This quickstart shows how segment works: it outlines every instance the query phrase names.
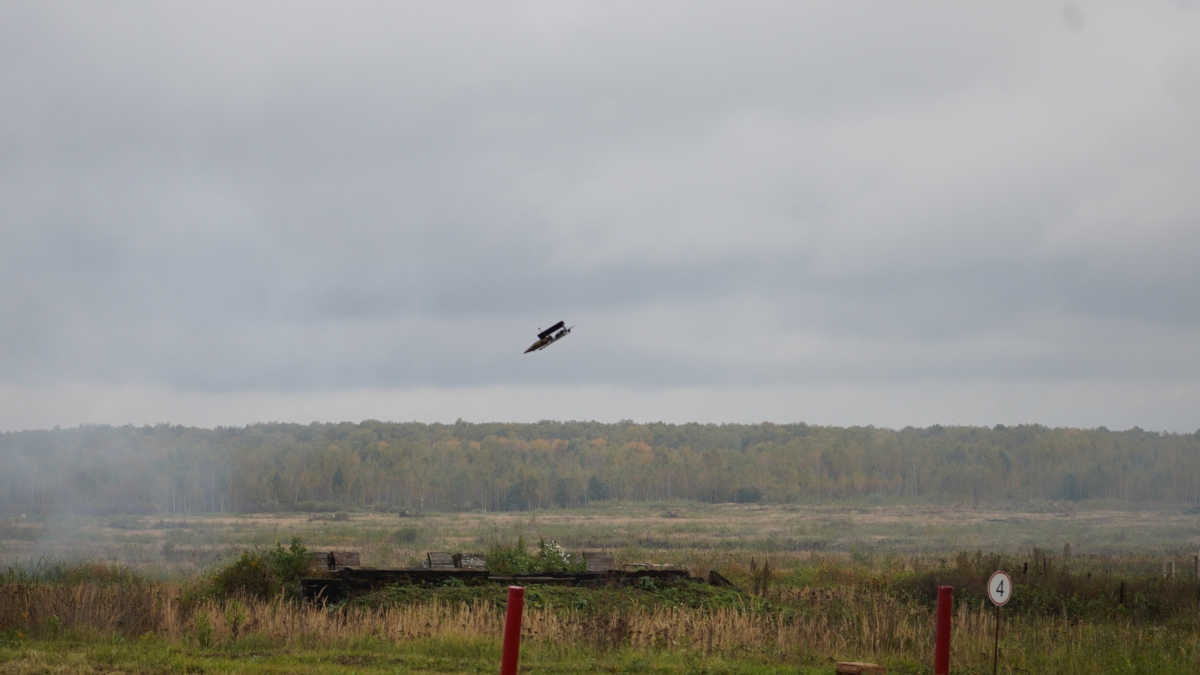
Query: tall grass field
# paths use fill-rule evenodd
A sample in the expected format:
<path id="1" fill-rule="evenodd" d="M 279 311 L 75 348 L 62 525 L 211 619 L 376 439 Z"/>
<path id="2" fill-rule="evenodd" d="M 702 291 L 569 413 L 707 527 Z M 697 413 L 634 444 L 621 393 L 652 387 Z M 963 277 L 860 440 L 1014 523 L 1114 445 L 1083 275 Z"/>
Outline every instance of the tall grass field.
<path id="1" fill-rule="evenodd" d="M 1001 614 L 1000 673 L 1200 673 L 1200 584 L 1194 574 L 1195 517 L 1180 510 L 1124 511 L 1103 503 L 1000 510 L 869 503 L 803 506 L 717 505 L 689 502 L 634 504 L 611 502 L 587 509 L 524 512 L 407 515 L 351 512 L 321 514 L 48 516 L 8 517 L 0 525 L 0 673 L 496 672 L 505 597 L 500 585 L 393 586 L 337 603 L 316 604 L 299 599 L 294 580 L 307 550 L 357 550 L 366 566 L 415 565 L 426 550 L 479 551 L 540 539 L 557 541 L 571 551 L 609 549 L 618 561 L 685 564 L 696 576 L 716 569 L 739 587 L 721 588 L 691 582 L 602 589 L 532 586 L 527 589 L 521 665 L 528 672 L 737 673 L 832 673 L 837 660 L 880 662 L 892 673 L 932 673 L 936 587 L 955 586 L 952 662 L 955 673 L 991 673 L 996 613 L 984 597 L 985 579 L 998 568 L 1011 572 L 1015 583 L 1013 600 Z M 1161 575 L 1164 551 L 1177 561 L 1173 579 Z"/>

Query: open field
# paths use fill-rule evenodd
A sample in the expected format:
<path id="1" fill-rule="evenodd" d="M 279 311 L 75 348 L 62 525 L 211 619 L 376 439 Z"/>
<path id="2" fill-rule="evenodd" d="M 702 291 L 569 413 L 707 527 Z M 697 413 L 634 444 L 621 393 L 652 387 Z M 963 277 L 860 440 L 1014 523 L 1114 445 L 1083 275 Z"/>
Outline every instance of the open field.
<path id="1" fill-rule="evenodd" d="M 1021 574 L 1005 623 L 1001 673 L 1200 673 L 1200 580 L 1193 579 L 1190 556 L 1200 545 L 1200 516 L 1178 509 L 1129 510 L 1110 504 L 1051 504 L 1023 509 L 864 503 L 768 506 L 674 502 L 630 504 L 607 501 L 588 509 L 522 512 L 400 515 L 388 513 L 30 516 L 0 520 L 0 564 L 21 569 L 0 586 L 0 673 L 249 673 L 494 672 L 498 663 L 502 588 L 395 588 L 337 606 L 311 606 L 287 599 L 239 597 L 213 592 L 212 573 L 248 550 L 265 551 L 297 535 L 313 550 L 357 550 L 367 566 L 413 565 L 425 551 L 486 551 L 492 544 L 553 539 L 572 549 L 609 549 L 622 561 L 676 562 L 701 575 L 714 568 L 750 590 L 750 559 L 770 560 L 775 569 L 769 590 L 758 595 L 690 586 L 599 591 L 565 588 L 530 589 L 522 664 L 529 672 L 700 673 L 832 673 L 834 660 L 865 659 L 887 664 L 892 673 L 927 673 L 932 660 L 933 590 L 940 582 L 956 585 L 954 672 L 989 673 L 994 615 L 981 598 L 982 580 L 998 564 Z M 1165 583 L 1159 573 L 1163 551 L 1176 554 L 1179 579 Z"/>
<path id="2" fill-rule="evenodd" d="M 1200 546 L 1200 515 L 1178 508 L 1126 509 L 1107 504 L 1074 503 L 988 509 L 957 506 L 842 504 L 820 506 L 708 504 L 694 502 L 628 503 L 607 502 L 588 509 L 490 513 L 426 514 L 404 517 L 391 513 L 360 512 L 311 514 L 50 516 L 0 519 L 0 565 L 27 565 L 41 558 L 119 562 L 145 571 L 189 575 L 228 559 L 247 547 L 268 546 L 300 535 L 312 550 L 352 550 L 361 552 L 364 565 L 385 566 L 416 565 L 427 550 L 482 551 L 494 543 L 512 541 L 520 534 L 533 543 L 540 537 L 558 541 L 570 550 L 603 549 L 615 551 L 622 560 L 686 563 L 699 573 L 755 555 L 800 561 L 814 556 L 836 559 L 860 559 L 865 556 L 944 557 L 966 549 L 1019 554 L 1036 546 L 1056 552 L 1069 543 L 1077 556 L 1161 556 L 1165 551 L 1187 561 Z"/>

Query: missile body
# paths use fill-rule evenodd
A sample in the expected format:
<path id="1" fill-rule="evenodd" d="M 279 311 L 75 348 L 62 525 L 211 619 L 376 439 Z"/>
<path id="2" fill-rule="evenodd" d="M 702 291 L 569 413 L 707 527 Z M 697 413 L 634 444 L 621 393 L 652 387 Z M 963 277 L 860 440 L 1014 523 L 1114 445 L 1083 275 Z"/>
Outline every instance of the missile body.
<path id="1" fill-rule="evenodd" d="M 528 348 L 524 353 L 528 353 L 539 350 L 544 349 L 554 342 L 564 337 L 570 333 L 573 327 L 569 328 L 564 328 L 564 322 L 560 321 L 549 329 L 543 331 L 538 334 L 539 339 Z M 559 332 L 555 333 L 556 329 Z"/>

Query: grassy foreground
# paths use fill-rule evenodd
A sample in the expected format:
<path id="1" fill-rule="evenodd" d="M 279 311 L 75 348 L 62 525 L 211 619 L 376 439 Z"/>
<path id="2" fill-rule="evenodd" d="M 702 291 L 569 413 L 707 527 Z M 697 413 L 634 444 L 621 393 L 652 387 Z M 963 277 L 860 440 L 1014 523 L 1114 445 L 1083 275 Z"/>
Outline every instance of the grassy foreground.
<path id="1" fill-rule="evenodd" d="M 206 650 L 154 641 L 143 641 L 130 645 L 101 640 L 85 641 L 36 641 L 25 645 L 0 647 L 0 673 L 314 673 L 496 673 L 500 658 L 499 647 L 491 642 L 439 639 L 422 639 L 399 645 L 384 643 L 366 643 L 323 649 L 232 649 Z M 584 652 L 570 653 L 533 646 L 522 649 L 522 672 L 569 673 L 739 673 L 752 674 L 797 673 L 795 665 L 764 659 L 730 659 L 689 654 L 651 653 L 628 650 L 600 654 Z M 831 667 L 801 668 L 800 673 L 831 673 Z"/>
<path id="2" fill-rule="evenodd" d="M 0 673 L 247 673 L 496 672 L 499 660 L 504 590 L 494 586 L 395 587 L 336 606 L 318 606 L 279 597 L 264 600 L 212 596 L 178 584 L 111 575 L 112 581 L 39 581 L 12 577 L 0 587 Z M 870 571 L 832 564 L 788 570 L 767 592 L 756 595 L 684 582 L 672 586 L 594 590 L 548 587 L 527 589 L 522 664 L 527 672 L 702 673 L 832 673 L 835 660 L 870 660 L 886 665 L 893 674 L 928 673 L 932 662 L 933 608 L 921 590 L 931 582 L 954 581 L 966 589 L 980 570 L 964 555 L 958 567 L 929 571 Z M 1062 574 L 1024 577 L 1014 591 L 1046 601 L 1014 608 L 1003 624 L 1001 673 L 1194 673 L 1200 671 L 1200 631 L 1193 584 L 1129 584 L 1126 605 L 1105 601 L 1104 580 L 1093 597 L 1083 580 Z M 954 610 L 952 659 L 957 673 L 990 673 L 994 613 L 964 589 Z"/>
<path id="3" fill-rule="evenodd" d="M 148 635 L 128 640 L 116 635 L 69 636 L 35 639 L 9 639 L 0 645 L 0 673 L 451 673 L 497 672 L 501 648 L 494 638 L 439 636 L 395 640 L 366 636 L 323 643 L 317 639 L 276 640 L 253 634 L 205 647 L 190 639 L 174 640 Z M 1199 663 L 1195 636 L 1184 636 L 1160 627 L 1030 625 L 1005 638 L 1001 664 L 1002 673 L 1195 673 Z M 743 648 L 720 653 L 693 647 L 654 642 L 608 650 L 587 645 L 569 647 L 534 638 L 522 647 L 522 672 L 569 673 L 598 672 L 627 673 L 772 673 L 833 674 L 833 656 L 821 657 L 797 645 L 797 649 Z M 991 673 L 990 652 L 978 629 L 987 627 L 983 621 L 959 618 L 956 624 L 967 632 L 956 637 L 953 673 Z M 884 654 L 873 659 L 888 665 L 891 673 L 930 673 L 928 665 Z M 860 642 L 861 636 L 847 635 L 846 643 Z"/>

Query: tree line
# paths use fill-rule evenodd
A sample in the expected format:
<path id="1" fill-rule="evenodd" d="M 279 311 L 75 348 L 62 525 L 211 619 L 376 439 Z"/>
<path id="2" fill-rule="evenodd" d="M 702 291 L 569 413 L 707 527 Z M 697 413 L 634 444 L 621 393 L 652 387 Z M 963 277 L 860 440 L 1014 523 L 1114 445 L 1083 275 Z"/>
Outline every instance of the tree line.
<path id="1" fill-rule="evenodd" d="M 240 512 L 351 507 L 413 511 L 520 510 L 583 506 L 601 500 L 652 501 L 678 499 L 780 503 L 872 497 L 968 502 L 1099 499 L 1129 502 L 1200 502 L 1200 435 L 1128 430 L 1049 428 L 1040 425 L 887 429 L 762 423 L 750 425 L 566 422 L 545 421 L 531 424 L 433 424 L 366 421 L 358 424 L 266 424 L 210 429 L 171 426 L 98 426 L 0 433 L 0 510 L 7 512 Z"/>

